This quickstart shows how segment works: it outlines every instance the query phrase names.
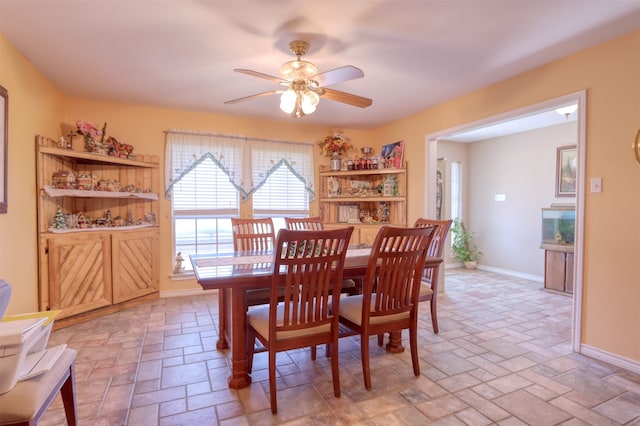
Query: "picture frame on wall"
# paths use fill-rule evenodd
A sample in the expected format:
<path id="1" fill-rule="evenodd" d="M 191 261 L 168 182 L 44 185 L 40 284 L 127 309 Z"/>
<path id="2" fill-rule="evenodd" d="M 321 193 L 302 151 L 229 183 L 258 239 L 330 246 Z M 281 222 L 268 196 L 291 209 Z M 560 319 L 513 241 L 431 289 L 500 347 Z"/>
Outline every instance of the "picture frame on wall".
<path id="1" fill-rule="evenodd" d="M 570 146 L 562 146 L 557 148 L 556 167 L 556 197 L 575 197 L 577 188 L 577 145 L 572 145 Z"/>
<path id="2" fill-rule="evenodd" d="M 7 194 L 8 188 L 7 184 L 8 172 L 7 173 L 8 161 L 7 153 L 8 147 L 8 91 L 2 86 L 0 86 L 0 213 L 7 213 Z"/>

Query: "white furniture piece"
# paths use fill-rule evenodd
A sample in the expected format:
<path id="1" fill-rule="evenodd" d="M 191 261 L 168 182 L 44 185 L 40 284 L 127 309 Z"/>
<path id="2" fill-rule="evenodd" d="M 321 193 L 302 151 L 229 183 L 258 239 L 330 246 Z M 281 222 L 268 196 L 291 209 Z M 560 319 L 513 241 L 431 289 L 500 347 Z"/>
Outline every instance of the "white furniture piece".
<path id="1" fill-rule="evenodd" d="M 66 348 L 48 371 L 30 379 L 20 381 L 8 391 L 0 395 L 0 425 L 37 425 L 40 419 L 46 411 L 56 396 L 60 391 L 66 415 L 67 425 L 72 426 L 77 425 L 77 406 L 75 390 L 75 366 L 76 350 Z M 11 293 L 11 287 L 5 280 L 0 280 L 0 318 L 4 315 Z"/>

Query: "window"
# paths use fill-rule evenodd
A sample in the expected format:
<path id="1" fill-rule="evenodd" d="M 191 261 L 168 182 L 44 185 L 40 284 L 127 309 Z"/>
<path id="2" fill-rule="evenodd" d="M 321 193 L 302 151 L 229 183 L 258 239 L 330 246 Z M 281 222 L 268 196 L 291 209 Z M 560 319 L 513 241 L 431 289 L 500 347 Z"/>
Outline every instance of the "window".
<path id="1" fill-rule="evenodd" d="M 228 177 L 219 166 L 210 159 L 206 158 L 181 178 L 173 187 L 173 194 L 172 198 L 175 244 L 175 253 L 180 252 L 185 259 L 191 254 L 213 253 L 223 251 L 233 251 L 233 245 L 230 218 L 238 216 L 239 206 L 239 198 L 237 189 L 230 183 Z M 184 262 L 185 269 L 191 269 L 191 262 Z"/>
<path id="2" fill-rule="evenodd" d="M 241 208 L 244 213 L 252 212 L 255 217 L 273 217 L 276 230 L 284 226 L 284 216 L 301 217 L 309 216 L 309 202 L 313 200 L 313 145 L 308 143 L 298 143 L 253 139 L 238 136 L 176 131 L 168 131 L 166 154 L 166 194 L 172 203 L 175 248 L 174 255 L 180 254 L 186 260 L 190 254 L 204 254 L 234 250 L 230 217 L 239 217 Z M 251 203 L 242 208 L 241 202 L 250 200 L 254 206 L 251 211 Z M 185 269 L 191 270 L 191 262 L 183 262 Z"/>
<path id="3" fill-rule="evenodd" d="M 274 171 L 269 176 L 262 186 L 252 195 L 253 203 L 253 217 L 272 217 L 274 221 L 274 227 L 276 231 L 285 227 L 284 217 L 308 217 L 309 213 L 309 197 L 303 181 L 298 177 L 283 163 Z"/>

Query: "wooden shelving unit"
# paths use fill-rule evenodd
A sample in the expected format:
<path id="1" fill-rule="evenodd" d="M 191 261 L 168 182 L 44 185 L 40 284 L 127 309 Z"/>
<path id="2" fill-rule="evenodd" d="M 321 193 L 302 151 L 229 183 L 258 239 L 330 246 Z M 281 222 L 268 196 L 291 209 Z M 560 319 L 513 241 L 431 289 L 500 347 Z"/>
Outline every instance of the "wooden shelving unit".
<path id="1" fill-rule="evenodd" d="M 138 155 L 133 159 L 77 151 L 56 147 L 50 138 L 36 136 L 37 164 L 37 195 L 39 278 L 39 310 L 62 309 L 56 321 L 57 328 L 121 309 L 125 307 L 158 297 L 158 243 L 159 229 L 155 219 L 158 215 L 159 163 L 157 156 Z M 88 175 L 126 187 L 139 188 L 135 191 L 108 191 L 53 187 L 53 174 L 61 172 L 76 175 Z M 71 228 L 60 228 L 52 225 L 58 208 L 66 215 L 82 216 L 88 219 L 85 228 L 76 227 L 75 221 L 64 221 Z M 106 215 L 118 221 L 98 222 Z"/>
<path id="2" fill-rule="evenodd" d="M 323 222 L 327 228 L 332 228 L 353 225 L 355 229 L 351 239 L 352 243 L 371 244 L 380 227 L 384 225 L 407 227 L 407 167 L 399 169 L 375 169 L 351 171 L 336 171 L 320 170 L 320 212 Z"/>

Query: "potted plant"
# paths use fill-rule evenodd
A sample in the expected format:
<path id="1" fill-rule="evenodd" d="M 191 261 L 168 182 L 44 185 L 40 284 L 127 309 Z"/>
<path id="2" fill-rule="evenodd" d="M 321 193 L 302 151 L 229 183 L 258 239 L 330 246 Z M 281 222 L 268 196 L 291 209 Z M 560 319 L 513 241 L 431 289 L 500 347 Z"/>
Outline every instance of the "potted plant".
<path id="1" fill-rule="evenodd" d="M 452 245 L 452 249 L 456 258 L 464 263 L 465 267 L 468 269 L 476 269 L 478 257 L 482 254 L 477 247 L 472 241 L 473 235 L 468 232 L 463 223 L 459 218 L 455 218 L 451 229 L 453 240 Z"/>

